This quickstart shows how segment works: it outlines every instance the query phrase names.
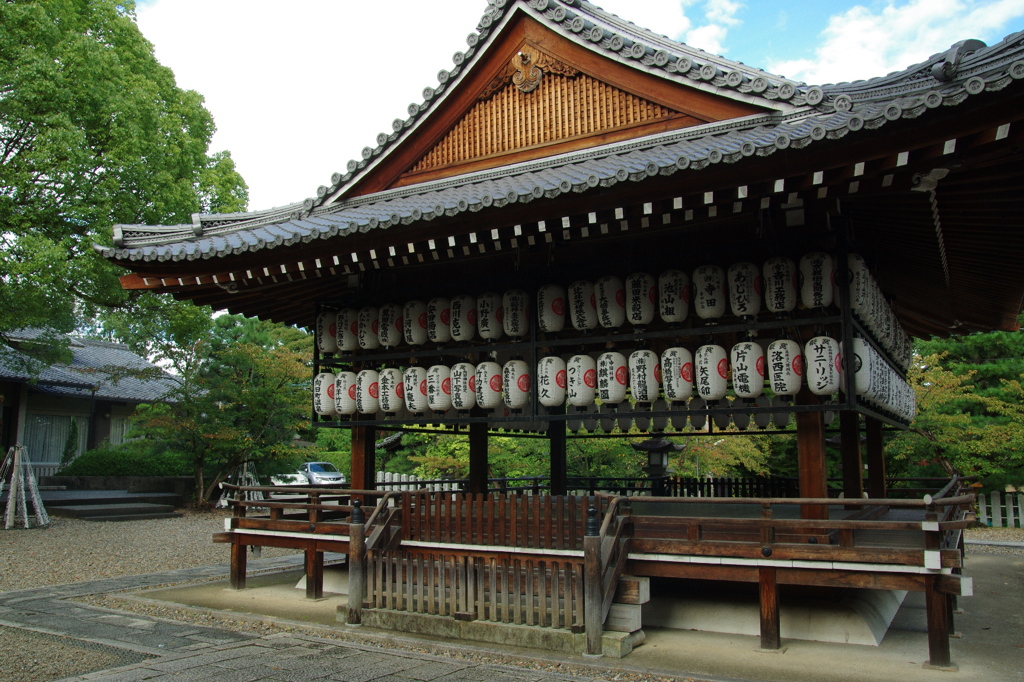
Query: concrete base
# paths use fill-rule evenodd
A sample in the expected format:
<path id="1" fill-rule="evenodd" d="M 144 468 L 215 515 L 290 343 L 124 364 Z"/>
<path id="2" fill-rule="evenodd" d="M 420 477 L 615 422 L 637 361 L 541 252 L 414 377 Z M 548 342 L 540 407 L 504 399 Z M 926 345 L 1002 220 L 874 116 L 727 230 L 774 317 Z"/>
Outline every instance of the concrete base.
<path id="1" fill-rule="evenodd" d="M 344 595 L 348 595 L 348 572 L 346 566 L 342 565 L 341 566 L 325 567 L 323 573 L 323 589 L 324 593 Z M 305 591 L 306 586 L 306 577 L 304 574 L 296 584 L 294 588 Z"/>
<path id="2" fill-rule="evenodd" d="M 435 637 L 457 641 L 473 641 L 567 653 L 583 653 L 585 649 L 585 635 L 573 633 L 567 630 L 482 621 L 463 621 L 443 616 L 403 612 L 381 609 L 363 609 L 362 614 L 362 625 L 372 628 Z M 606 658 L 623 658 L 644 642 L 647 635 L 641 630 L 633 633 L 607 632 L 602 636 L 602 653 Z M 337 621 L 344 623 L 347 617 L 347 606 L 338 608 Z"/>
<path id="3" fill-rule="evenodd" d="M 879 646 L 907 593 L 902 591 L 858 590 L 844 590 L 840 599 L 802 596 L 798 599 L 780 597 L 780 638 Z M 760 614 L 757 594 L 731 592 L 727 593 L 709 590 L 700 593 L 661 595 L 643 606 L 643 626 L 755 636 L 759 636 Z"/>

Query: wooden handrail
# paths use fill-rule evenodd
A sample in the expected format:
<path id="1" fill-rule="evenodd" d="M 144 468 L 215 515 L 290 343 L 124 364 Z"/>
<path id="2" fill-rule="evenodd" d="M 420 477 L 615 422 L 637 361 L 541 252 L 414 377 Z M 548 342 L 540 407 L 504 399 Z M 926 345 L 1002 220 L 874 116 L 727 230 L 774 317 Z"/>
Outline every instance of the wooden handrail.
<path id="1" fill-rule="evenodd" d="M 643 497 L 635 498 L 635 503 L 714 504 L 753 504 L 760 505 L 765 503 L 773 505 L 864 506 L 884 506 L 900 508 L 925 508 L 931 504 L 941 506 L 967 504 L 974 500 L 973 493 L 950 498 L 934 499 L 930 503 L 923 500 L 879 498 L 858 499 L 854 498 L 838 500 L 834 498 L 743 498 L 721 497 Z"/>

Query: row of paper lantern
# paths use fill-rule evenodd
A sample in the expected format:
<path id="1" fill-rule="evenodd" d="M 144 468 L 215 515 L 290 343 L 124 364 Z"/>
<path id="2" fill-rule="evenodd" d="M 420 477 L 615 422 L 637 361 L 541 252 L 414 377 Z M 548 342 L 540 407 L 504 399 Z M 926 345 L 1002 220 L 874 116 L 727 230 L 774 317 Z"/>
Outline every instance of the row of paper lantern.
<path id="1" fill-rule="evenodd" d="M 602 328 L 615 329 L 627 323 L 640 328 L 653 322 L 657 314 L 665 323 L 679 323 L 688 319 L 691 303 L 698 318 L 708 321 L 723 317 L 728 306 L 734 316 L 754 319 L 764 306 L 771 313 L 793 312 L 799 299 L 805 307 L 820 308 L 831 306 L 834 299 L 834 261 L 827 253 L 815 252 L 804 255 L 798 263 L 783 257 L 769 259 L 760 267 L 750 262 L 735 263 L 726 270 L 716 265 L 699 266 L 691 276 L 680 270 L 667 270 L 658 277 L 645 273 L 633 273 L 624 280 L 612 274 L 592 282 L 578 279 L 566 288 L 556 284 L 545 285 L 536 292 L 537 325 L 543 333 L 559 333 L 568 325 L 581 332 Z M 316 336 L 320 352 L 331 353 L 394 347 L 404 344 L 415 346 L 502 338 L 521 339 L 530 333 L 529 295 L 522 289 L 512 289 L 500 294 L 493 292 L 411 302 L 322 312 L 317 321 Z"/>
<path id="2" fill-rule="evenodd" d="M 906 422 L 912 421 L 916 413 L 916 395 L 912 386 L 896 371 L 890 366 L 874 348 L 863 339 L 856 337 L 853 341 L 854 355 L 853 359 L 855 370 L 855 393 L 863 401 Z"/>
<path id="3" fill-rule="evenodd" d="M 314 387 L 315 412 L 323 416 L 384 413 L 395 414 L 404 409 L 413 415 L 449 410 L 467 411 L 478 406 L 491 411 L 503 406 L 518 412 L 528 408 L 535 392 L 538 403 L 545 407 L 570 406 L 583 409 L 599 400 L 604 405 L 616 405 L 627 401 L 627 389 L 633 402 L 654 403 L 662 397 L 669 403 L 687 402 L 694 396 L 710 402 L 726 398 L 731 365 L 733 392 L 741 399 L 759 398 L 767 385 L 778 396 L 795 396 L 805 382 L 814 395 L 827 396 L 836 393 L 842 385 L 841 344 L 826 335 L 812 338 L 802 349 L 796 341 L 781 339 L 769 343 L 766 350 L 753 340 L 736 343 L 730 351 L 714 343 L 699 347 L 694 355 L 681 346 L 667 349 L 660 355 L 644 348 L 626 355 L 610 350 L 596 357 L 584 354 L 574 355 L 567 360 L 555 355 L 541 358 L 536 369 L 536 388 L 527 362 L 516 358 L 502 365 L 493 361 L 424 367 L 369 369 L 317 374 Z M 858 394 L 888 405 L 899 401 L 889 392 L 902 381 L 863 340 L 857 339 L 854 346 L 857 366 L 855 378 Z"/>
<path id="4" fill-rule="evenodd" d="M 896 315 L 861 256 L 851 254 L 848 258 L 848 265 L 850 276 L 850 288 L 851 306 L 853 313 L 881 345 L 903 371 L 908 369 L 912 360 L 913 350 L 912 342 L 901 326 Z"/>

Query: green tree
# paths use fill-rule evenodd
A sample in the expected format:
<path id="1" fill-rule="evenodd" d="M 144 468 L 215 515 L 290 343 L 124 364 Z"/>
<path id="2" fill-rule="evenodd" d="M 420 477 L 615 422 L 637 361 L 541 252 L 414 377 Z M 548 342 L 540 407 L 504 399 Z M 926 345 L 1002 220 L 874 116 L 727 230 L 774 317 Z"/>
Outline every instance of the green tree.
<path id="1" fill-rule="evenodd" d="M 198 210 L 235 211 L 244 209 L 247 191 L 227 152 L 207 156 L 214 125 L 199 93 L 178 88 L 172 72 L 155 61 L 152 45 L 138 32 L 132 0 L 10 0 L 0 3 L 0 203 L 0 320 L 0 344 L 5 332 L 24 327 L 47 327 L 65 333 L 107 309 L 130 310 L 137 316 L 152 310 L 146 294 L 123 292 L 117 278 L 122 272 L 97 255 L 93 243 L 110 244 L 112 224 L 190 222 L 190 215 Z"/>

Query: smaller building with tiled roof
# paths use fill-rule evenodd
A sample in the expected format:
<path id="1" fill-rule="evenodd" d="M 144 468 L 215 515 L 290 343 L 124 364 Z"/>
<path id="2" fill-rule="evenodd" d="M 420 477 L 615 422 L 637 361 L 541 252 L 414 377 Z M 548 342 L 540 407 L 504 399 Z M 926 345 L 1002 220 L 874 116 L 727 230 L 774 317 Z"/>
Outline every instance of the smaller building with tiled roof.
<path id="1" fill-rule="evenodd" d="M 0 440 L 4 451 L 19 441 L 25 446 L 40 475 L 53 474 L 59 464 L 74 423 L 79 433 L 79 452 L 95 447 L 105 441 L 117 443 L 122 441 L 130 427 L 130 418 L 138 404 L 165 401 L 173 386 L 173 376 L 134 353 L 125 344 L 67 337 L 70 362 L 41 365 L 26 351 L 29 345 L 43 342 L 44 336 L 39 330 L 23 330 L 10 335 L 11 346 L 0 346 Z"/>

